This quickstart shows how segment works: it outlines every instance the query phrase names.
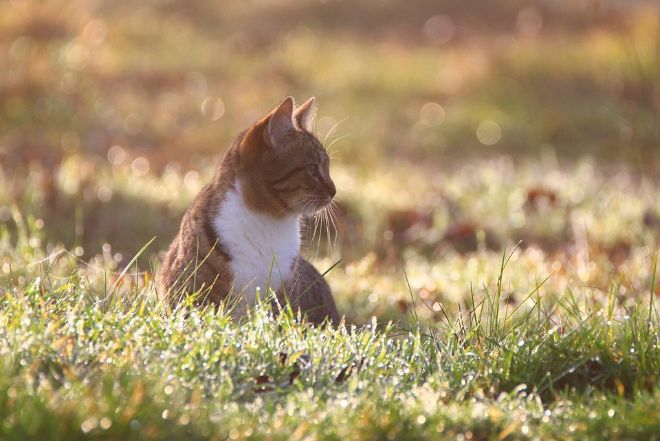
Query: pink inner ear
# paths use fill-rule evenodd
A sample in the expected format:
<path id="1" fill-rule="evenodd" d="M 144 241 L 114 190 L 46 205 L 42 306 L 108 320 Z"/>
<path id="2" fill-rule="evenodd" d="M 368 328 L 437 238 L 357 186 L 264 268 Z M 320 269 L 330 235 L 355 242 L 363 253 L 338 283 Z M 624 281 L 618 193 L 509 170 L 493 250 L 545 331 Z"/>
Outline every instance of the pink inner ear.
<path id="1" fill-rule="evenodd" d="M 294 118 L 299 128 L 309 131 L 313 130 L 313 123 L 315 118 L 316 112 L 315 98 L 312 97 L 300 106 L 294 113 Z"/>

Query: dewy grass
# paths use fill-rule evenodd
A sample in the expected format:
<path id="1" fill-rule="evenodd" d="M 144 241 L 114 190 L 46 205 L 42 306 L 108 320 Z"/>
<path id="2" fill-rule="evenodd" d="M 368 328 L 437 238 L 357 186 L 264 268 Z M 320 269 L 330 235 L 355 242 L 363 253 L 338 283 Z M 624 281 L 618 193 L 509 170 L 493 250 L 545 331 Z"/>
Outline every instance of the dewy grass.
<path id="1" fill-rule="evenodd" d="M 167 313 L 152 296 L 152 284 L 137 281 L 127 272 L 113 282 L 115 302 L 104 299 L 104 274 L 86 272 L 71 255 L 60 251 L 45 257 L 26 227 L 13 245 L 4 233 L 1 251 L 13 261 L 12 271 L 1 278 L 0 333 L 0 438 L 9 440 L 136 439 L 417 439 L 459 438 L 464 439 L 605 438 L 654 439 L 659 432 L 660 393 L 657 388 L 660 369 L 657 313 L 646 300 L 633 307 L 621 303 L 613 283 L 610 305 L 602 306 L 568 290 L 550 303 L 543 303 L 540 296 L 532 295 L 514 312 L 497 293 L 473 294 L 471 308 L 433 323 L 418 318 L 411 323 L 316 329 L 300 323 L 289 308 L 275 318 L 268 303 L 259 304 L 241 324 L 219 311 L 193 308 L 191 303 Z M 504 258 L 498 278 L 504 285 L 508 271 L 516 270 Z"/>

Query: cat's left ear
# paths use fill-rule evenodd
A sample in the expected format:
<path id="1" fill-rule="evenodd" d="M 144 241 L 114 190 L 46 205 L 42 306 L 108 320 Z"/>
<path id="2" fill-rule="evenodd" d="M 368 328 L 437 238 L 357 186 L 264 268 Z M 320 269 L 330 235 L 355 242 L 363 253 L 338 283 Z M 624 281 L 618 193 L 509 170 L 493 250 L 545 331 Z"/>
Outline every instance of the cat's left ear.
<path id="1" fill-rule="evenodd" d="M 271 147 L 277 150 L 284 148 L 287 146 L 290 135 L 295 129 L 293 124 L 292 115 L 295 104 L 293 98 L 289 96 L 284 99 L 275 110 L 272 111 L 268 118 L 268 122 L 265 133 L 265 140 L 269 145 Z"/>
<path id="2" fill-rule="evenodd" d="M 293 114 L 293 119 L 297 126 L 301 129 L 303 129 L 309 132 L 313 130 L 314 121 L 316 116 L 317 108 L 316 101 L 315 97 L 310 97 L 307 101 L 297 108 Z"/>

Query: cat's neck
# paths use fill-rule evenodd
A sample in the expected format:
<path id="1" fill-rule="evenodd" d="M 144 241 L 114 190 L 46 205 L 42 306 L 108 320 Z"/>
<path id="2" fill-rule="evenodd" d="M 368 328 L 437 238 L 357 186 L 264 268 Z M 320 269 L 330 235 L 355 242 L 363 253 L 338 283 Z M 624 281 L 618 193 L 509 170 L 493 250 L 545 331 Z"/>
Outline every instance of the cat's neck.
<path id="1" fill-rule="evenodd" d="M 244 298 L 249 303 L 254 303 L 256 287 L 260 288 L 263 295 L 267 286 L 278 289 L 292 277 L 296 260 L 300 249 L 300 236 L 299 215 L 294 215 L 282 218 L 276 218 L 253 210 L 246 204 L 240 181 L 236 180 L 233 186 L 228 189 L 215 214 L 213 226 L 230 258 L 229 264 L 234 275 L 234 293 L 241 293 L 240 297 Z"/>

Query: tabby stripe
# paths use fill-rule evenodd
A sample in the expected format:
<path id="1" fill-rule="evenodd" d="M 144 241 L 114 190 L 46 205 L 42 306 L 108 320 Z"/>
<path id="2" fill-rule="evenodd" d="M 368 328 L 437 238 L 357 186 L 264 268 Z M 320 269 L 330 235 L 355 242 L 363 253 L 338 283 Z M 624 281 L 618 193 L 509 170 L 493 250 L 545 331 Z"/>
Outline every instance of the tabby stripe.
<path id="1" fill-rule="evenodd" d="M 274 196 L 279 203 L 287 210 L 290 208 L 289 206 L 283 198 L 276 193 L 274 193 Z"/>
<path id="2" fill-rule="evenodd" d="M 301 185 L 297 185 L 297 186 L 290 188 L 280 188 L 276 190 L 278 191 L 287 193 L 291 193 L 303 188 L 305 188 Z"/>
<path id="3" fill-rule="evenodd" d="M 209 246 L 213 248 L 211 249 L 227 261 L 231 260 L 230 256 L 226 253 L 220 242 L 219 238 L 217 234 L 209 221 L 205 219 L 202 223 L 203 230 L 209 242 Z M 213 267 L 212 269 L 217 272 Z"/>
<path id="4" fill-rule="evenodd" d="M 266 182 L 272 185 L 276 185 L 288 179 L 296 173 L 297 173 L 306 169 L 306 166 L 302 166 L 293 169 L 287 173 L 283 176 L 274 180 L 270 180 Z"/>

